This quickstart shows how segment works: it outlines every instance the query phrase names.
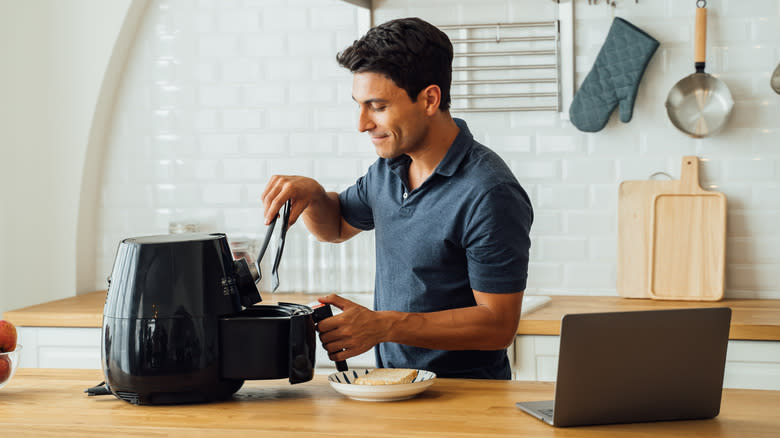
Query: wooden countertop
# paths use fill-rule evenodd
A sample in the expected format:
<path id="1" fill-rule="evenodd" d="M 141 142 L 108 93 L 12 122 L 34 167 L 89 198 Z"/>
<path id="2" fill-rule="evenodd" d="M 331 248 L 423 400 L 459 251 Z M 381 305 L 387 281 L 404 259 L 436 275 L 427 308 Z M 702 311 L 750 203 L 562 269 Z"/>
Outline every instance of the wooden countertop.
<path id="1" fill-rule="evenodd" d="M 225 437 L 254 436 L 293 437 L 301 436 L 366 437 L 549 437 L 554 436 L 607 438 L 645 436 L 686 437 L 694 436 L 719 437 L 774 437 L 780 429 L 780 420 L 776 411 L 780 403 L 780 391 L 724 389 L 719 417 L 710 420 L 678 421 L 565 428 L 554 428 L 517 409 L 514 402 L 551 399 L 553 392 L 553 383 L 534 382 L 439 379 L 427 390 L 411 400 L 383 403 L 352 401 L 332 390 L 322 375 L 317 375 L 313 381 L 291 386 L 286 380 L 250 381 L 229 401 L 205 404 L 166 406 L 135 406 L 110 396 L 89 397 L 82 391 L 104 379 L 100 370 L 21 369 L 9 384 L 0 390 L 0 434 L 13 437 L 102 437 L 109 433 L 124 437 L 185 437 L 202 436 Z"/>
<path id="2" fill-rule="evenodd" d="M 533 335 L 559 335 L 561 317 L 568 313 L 581 313 L 700 307 L 731 307 L 733 312 L 729 339 L 780 341 L 780 300 L 726 299 L 716 302 L 668 301 L 601 296 L 552 296 L 549 304 L 523 317 L 519 324 L 518 334 Z M 103 306 L 105 301 L 105 290 L 90 293 L 11 311 L 5 312 L 3 318 L 19 326 L 88 327 L 101 327 Z M 274 294 L 264 293 L 264 303 L 272 303 L 280 301 L 295 302 L 305 304 L 315 300 L 318 295 L 306 294 Z"/>

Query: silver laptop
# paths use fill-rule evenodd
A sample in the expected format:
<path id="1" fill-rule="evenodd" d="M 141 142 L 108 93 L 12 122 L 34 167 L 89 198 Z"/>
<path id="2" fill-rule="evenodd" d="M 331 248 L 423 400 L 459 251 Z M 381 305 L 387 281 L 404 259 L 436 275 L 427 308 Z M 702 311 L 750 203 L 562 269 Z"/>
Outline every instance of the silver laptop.
<path id="1" fill-rule="evenodd" d="M 554 426 L 568 426 L 711 418 L 719 415 L 731 313 L 728 307 L 718 307 L 564 315 L 562 319 L 557 373 L 554 400 L 515 403 L 520 409 Z"/>

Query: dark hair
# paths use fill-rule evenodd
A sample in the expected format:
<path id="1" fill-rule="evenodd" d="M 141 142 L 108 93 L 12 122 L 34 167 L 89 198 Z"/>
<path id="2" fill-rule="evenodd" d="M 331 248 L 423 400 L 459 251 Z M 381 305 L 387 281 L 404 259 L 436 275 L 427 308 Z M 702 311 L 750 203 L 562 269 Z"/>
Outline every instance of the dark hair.
<path id="1" fill-rule="evenodd" d="M 336 56 L 339 64 L 354 73 L 370 72 L 383 74 L 393 81 L 397 86 L 404 89 L 413 102 L 423 89 L 430 85 L 437 85 L 441 90 L 440 110 L 448 110 L 450 105 L 450 90 L 452 74 L 453 47 L 446 34 L 431 24 L 419 18 L 404 18 L 389 21 L 371 29 L 361 38 Z"/>

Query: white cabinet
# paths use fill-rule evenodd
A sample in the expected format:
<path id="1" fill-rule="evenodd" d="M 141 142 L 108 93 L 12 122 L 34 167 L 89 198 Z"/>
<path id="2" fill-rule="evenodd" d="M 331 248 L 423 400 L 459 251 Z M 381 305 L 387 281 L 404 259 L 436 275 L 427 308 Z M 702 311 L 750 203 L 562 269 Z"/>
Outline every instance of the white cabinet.
<path id="1" fill-rule="evenodd" d="M 100 343 L 101 329 L 97 328 L 32 327 L 18 327 L 18 342 L 24 346 L 20 359 L 20 367 L 100 369 L 101 365 Z"/>
<path id="2" fill-rule="evenodd" d="M 724 380 L 724 388 L 734 388 L 780 390 L 780 342 L 772 341 L 760 341 L 730 340 L 728 344 L 727 356 Z M 514 374 L 515 380 L 548 381 L 555 381 L 557 372 L 559 336 L 529 335 L 518 335 L 515 342 Z"/>

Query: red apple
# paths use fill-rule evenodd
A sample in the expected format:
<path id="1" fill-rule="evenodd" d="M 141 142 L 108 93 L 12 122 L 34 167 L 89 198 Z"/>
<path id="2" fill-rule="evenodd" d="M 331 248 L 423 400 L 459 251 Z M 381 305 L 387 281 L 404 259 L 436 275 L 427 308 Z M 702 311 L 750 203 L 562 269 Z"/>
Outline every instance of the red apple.
<path id="1" fill-rule="evenodd" d="M 14 325 L 8 321 L 4 320 L 0 320 L 0 352 L 7 352 L 16 350 L 17 340 L 17 333 L 16 329 Z"/>
<path id="2" fill-rule="evenodd" d="M 0 356 L 0 384 L 6 381 L 9 377 L 11 373 L 11 359 L 6 355 L 2 355 L 4 356 Z"/>

